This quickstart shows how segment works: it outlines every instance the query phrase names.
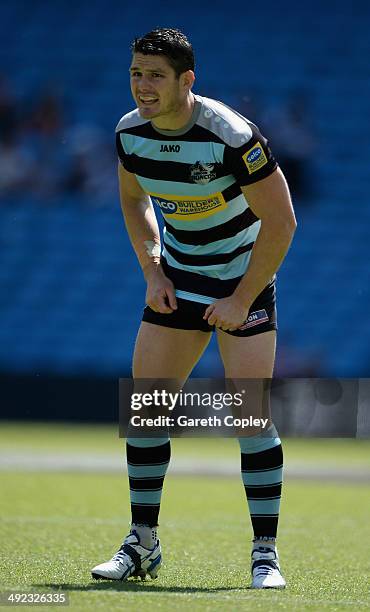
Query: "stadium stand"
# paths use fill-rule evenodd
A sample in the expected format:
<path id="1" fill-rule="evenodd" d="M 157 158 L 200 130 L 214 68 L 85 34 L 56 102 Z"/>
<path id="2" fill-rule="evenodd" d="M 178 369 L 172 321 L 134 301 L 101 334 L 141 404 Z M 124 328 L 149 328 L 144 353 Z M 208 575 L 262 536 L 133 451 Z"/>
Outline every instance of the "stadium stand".
<path id="1" fill-rule="evenodd" d="M 141 4 L 97 1 L 53 2 L 14 0 L 0 4 L 0 72 L 7 80 L 19 105 L 20 139 L 24 148 L 33 133 L 24 121 L 37 97 L 48 88 L 59 92 L 64 114 L 62 125 L 47 141 L 55 153 L 50 162 L 63 172 L 76 128 L 98 128 L 106 145 L 104 164 L 113 166 L 96 201 L 92 189 L 80 193 L 48 189 L 41 194 L 23 187 L 18 193 L 1 192 L 0 219 L 1 254 L 0 281 L 0 367 L 1 371 L 120 375 L 127 373 L 144 295 L 144 284 L 123 227 L 114 177 L 114 127 L 120 116 L 132 108 L 127 75 L 130 39 L 159 24 L 179 27 L 190 35 L 197 54 L 198 74 L 196 92 L 222 99 L 236 107 L 244 94 L 254 91 L 264 107 L 255 109 L 261 118 L 271 108 L 287 104 L 296 91 L 309 91 L 310 111 L 309 125 L 315 140 L 308 178 L 314 186 L 309 205 L 295 201 L 299 225 L 293 248 L 279 277 L 279 308 L 280 342 L 277 372 L 286 376 L 369 376 L 370 332 L 368 324 L 370 273 L 368 250 L 370 219 L 368 197 L 369 155 L 362 142 L 369 142 L 370 124 L 365 120 L 370 92 L 368 65 L 370 4 L 361 1 L 352 6 L 344 1 L 320 3 L 320 19 L 316 19 L 311 3 L 299 7 L 291 0 L 284 2 L 284 8 L 270 0 L 253 6 L 248 12 L 240 2 L 231 13 L 225 13 L 221 3 L 204 2 L 195 15 L 166 1 L 157 6 L 155 21 Z M 207 376 L 221 372 L 213 343 L 195 373 Z M 99 138 L 96 147 L 89 150 L 96 168 L 102 159 Z M 205 40 L 204 23 L 211 35 Z M 242 17 L 235 21 L 237 7 Z"/>

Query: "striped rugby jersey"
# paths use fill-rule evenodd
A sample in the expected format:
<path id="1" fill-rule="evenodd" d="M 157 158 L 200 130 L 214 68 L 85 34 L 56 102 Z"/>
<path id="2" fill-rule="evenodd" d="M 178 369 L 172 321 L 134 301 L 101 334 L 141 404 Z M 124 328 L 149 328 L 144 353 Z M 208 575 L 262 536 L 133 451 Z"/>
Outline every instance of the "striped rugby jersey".
<path id="1" fill-rule="evenodd" d="M 240 187 L 256 182 L 270 175 L 277 167 L 267 142 L 254 124 L 221 102 L 195 95 L 194 110 L 189 123 L 180 130 L 162 130 L 154 127 L 150 121 L 141 118 L 137 109 L 123 116 L 116 127 L 116 141 L 119 159 L 127 171 L 134 173 L 141 187 L 161 211 L 164 221 L 162 260 L 165 273 L 174 282 L 177 297 L 208 304 L 232 293 L 247 269 L 252 248 L 260 228 L 260 222 L 249 207 Z"/>

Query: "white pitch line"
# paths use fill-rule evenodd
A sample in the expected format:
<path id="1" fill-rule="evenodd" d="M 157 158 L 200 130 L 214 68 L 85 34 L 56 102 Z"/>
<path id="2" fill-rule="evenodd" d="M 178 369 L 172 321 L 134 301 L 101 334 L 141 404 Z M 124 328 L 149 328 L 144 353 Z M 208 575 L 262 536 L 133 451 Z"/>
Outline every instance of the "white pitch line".
<path id="1" fill-rule="evenodd" d="M 121 472 L 126 469 L 124 455 L 78 453 L 72 452 L 64 453 L 13 451 L 2 451 L 0 455 L 0 471 L 45 472 L 92 472 L 96 473 L 109 472 Z M 292 479 L 314 479 L 332 481 L 370 482 L 370 468 L 363 466 L 355 465 L 351 467 L 334 465 L 323 465 L 323 463 L 312 463 L 294 461 L 287 464 L 284 470 L 285 477 Z M 238 476 L 240 471 L 238 459 L 206 458 L 197 458 L 193 459 L 178 457 L 172 457 L 169 472 L 178 475 L 223 477 Z"/>

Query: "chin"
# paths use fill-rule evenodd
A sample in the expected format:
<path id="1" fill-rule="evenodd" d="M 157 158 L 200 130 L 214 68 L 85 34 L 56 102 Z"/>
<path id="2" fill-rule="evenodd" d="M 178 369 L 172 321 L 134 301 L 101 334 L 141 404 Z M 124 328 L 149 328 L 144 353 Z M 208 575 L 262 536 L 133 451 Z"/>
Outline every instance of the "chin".
<path id="1" fill-rule="evenodd" d="M 157 111 L 148 107 L 138 107 L 139 113 L 142 118 L 154 118 L 160 115 L 160 111 L 159 113 L 157 109 Z"/>

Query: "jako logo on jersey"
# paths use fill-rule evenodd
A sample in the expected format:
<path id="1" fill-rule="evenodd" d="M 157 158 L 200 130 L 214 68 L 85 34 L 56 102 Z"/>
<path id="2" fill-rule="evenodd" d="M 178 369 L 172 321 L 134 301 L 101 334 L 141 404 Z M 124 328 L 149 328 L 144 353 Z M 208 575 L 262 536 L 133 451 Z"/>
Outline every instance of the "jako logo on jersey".
<path id="1" fill-rule="evenodd" d="M 163 196 L 160 194 L 149 194 L 153 203 L 159 206 L 163 215 L 167 218 L 172 219 L 178 219 L 184 221 L 191 221 L 207 217 L 227 208 L 227 204 L 221 192 L 209 196 L 197 197 L 176 196 L 170 195 Z"/>
<path id="2" fill-rule="evenodd" d="M 190 175 L 191 179 L 194 183 L 201 184 L 207 184 L 212 180 L 216 178 L 216 174 L 217 173 L 213 172 L 214 168 L 214 164 L 209 163 L 205 162 L 198 161 L 190 167 Z"/>
<path id="3" fill-rule="evenodd" d="M 255 311 L 249 314 L 248 318 L 247 319 L 244 323 L 244 324 L 237 329 L 241 330 L 245 330 L 246 329 L 265 322 L 269 321 L 269 318 L 265 309 Z"/>
<path id="4" fill-rule="evenodd" d="M 247 167 L 249 174 L 251 174 L 259 169 L 263 166 L 268 163 L 268 161 L 264 151 L 260 143 L 258 141 L 254 146 L 245 153 L 242 157 Z"/>
<path id="5" fill-rule="evenodd" d="M 160 148 L 160 152 L 176 152 L 176 153 L 180 151 L 180 145 L 175 145 L 171 144 L 167 145 L 168 144 L 162 144 Z"/>

